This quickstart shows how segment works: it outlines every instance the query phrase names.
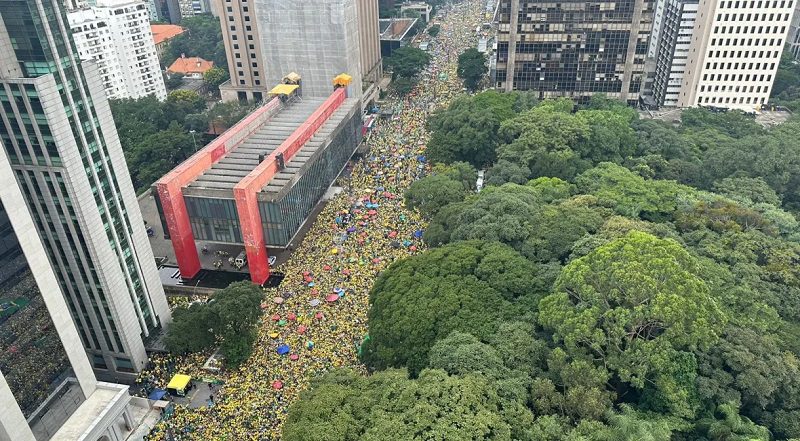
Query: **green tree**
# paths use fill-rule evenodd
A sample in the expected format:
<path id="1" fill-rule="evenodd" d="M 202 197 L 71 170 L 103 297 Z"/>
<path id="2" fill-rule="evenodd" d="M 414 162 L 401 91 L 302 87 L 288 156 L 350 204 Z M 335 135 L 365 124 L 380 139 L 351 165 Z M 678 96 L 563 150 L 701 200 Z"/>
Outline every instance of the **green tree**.
<path id="1" fill-rule="evenodd" d="M 220 85 L 229 79 L 228 71 L 220 67 L 216 66 L 203 73 L 203 78 L 204 82 L 211 90 L 218 91 Z"/>
<path id="2" fill-rule="evenodd" d="M 431 37 L 435 37 L 439 34 L 440 30 L 440 25 L 436 24 L 437 25 L 433 25 L 428 28 L 427 32 Z"/>
<path id="3" fill-rule="evenodd" d="M 231 335 L 235 335 L 253 328 L 258 321 L 261 314 L 260 304 L 264 297 L 263 292 L 259 286 L 249 282 L 234 282 L 224 289 L 218 291 L 214 294 L 212 303 L 214 312 L 218 318 L 218 328 L 215 332 L 224 338 Z"/>
<path id="4" fill-rule="evenodd" d="M 190 134 L 174 121 L 167 129 L 151 134 L 140 140 L 131 148 L 126 151 L 126 155 L 131 171 L 131 176 L 135 189 L 139 192 L 147 188 L 179 163 L 189 157 L 194 151 L 194 143 Z"/>
<path id="5" fill-rule="evenodd" d="M 171 39 L 165 49 L 162 61 L 165 67 L 169 67 L 175 60 L 183 55 L 188 57 L 195 56 L 214 62 L 215 67 L 226 68 L 227 62 L 223 44 L 220 24 L 218 19 L 209 14 L 183 18 L 180 24 L 186 31 Z"/>
<path id="6" fill-rule="evenodd" d="M 547 329 L 552 331 L 556 340 L 563 343 L 569 352 L 578 356 L 588 354 L 616 373 L 622 381 L 637 389 L 652 389 L 666 409 L 678 415 L 692 416 L 696 408 L 692 366 L 694 358 L 686 351 L 695 348 L 707 348 L 716 341 L 726 318 L 712 297 L 708 287 L 698 274 L 700 270 L 696 261 L 677 242 L 657 238 L 646 233 L 633 232 L 598 248 L 586 256 L 575 260 L 565 267 L 557 281 L 553 293 L 540 301 L 538 320 Z"/>
<path id="7" fill-rule="evenodd" d="M 455 331 L 469 332 L 479 338 L 485 338 L 496 331 L 498 321 L 517 314 L 514 304 L 522 297 L 535 295 L 542 289 L 536 276 L 537 268 L 511 249 L 501 244 L 471 241 L 454 244 L 427 252 L 393 264 L 382 273 L 370 294 L 370 309 L 368 314 L 370 326 L 370 337 L 362 353 L 363 360 L 372 369 L 406 366 L 413 375 L 428 365 L 428 352 L 438 338 L 444 337 Z"/>
<path id="8" fill-rule="evenodd" d="M 392 81 L 392 90 L 400 96 L 404 96 L 411 92 L 417 83 L 413 79 L 401 77 Z"/>
<path id="9" fill-rule="evenodd" d="M 236 282 L 216 292 L 208 302 L 177 309 L 173 317 L 174 323 L 170 326 L 165 340 L 169 350 L 178 353 L 195 352 L 209 347 L 217 341 L 221 341 L 221 349 L 228 367 L 237 367 L 248 358 L 257 339 L 257 331 L 255 327 L 261 314 L 260 305 L 264 294 L 257 285 L 247 282 Z"/>
<path id="10" fill-rule="evenodd" d="M 470 48 L 460 54 L 458 58 L 457 75 L 464 80 L 465 87 L 471 90 L 476 90 L 487 71 L 486 62 L 486 56 L 481 52 L 474 48 Z"/>
<path id="11" fill-rule="evenodd" d="M 386 65 L 392 72 L 392 79 L 395 80 L 400 77 L 405 78 L 412 79 L 424 68 L 429 64 L 431 57 L 428 53 L 417 48 L 406 46 L 393 51 L 390 57 L 385 59 Z"/>
<path id="12" fill-rule="evenodd" d="M 215 338 L 212 328 L 214 327 L 214 318 L 209 309 L 205 304 L 200 304 L 196 303 L 189 306 L 184 306 L 176 308 L 172 313 L 173 320 L 168 329 L 168 333 L 165 337 L 165 345 L 170 352 L 181 354 L 192 352 L 198 352 L 214 346 Z"/>
<path id="13" fill-rule="evenodd" d="M 477 173 L 469 164 L 457 163 L 452 166 L 443 168 L 413 183 L 406 192 L 405 197 L 406 205 L 410 208 L 417 208 L 425 217 L 430 218 L 436 214 L 439 210 L 450 203 L 462 201 L 473 189 L 477 178 Z M 463 179 L 456 164 L 463 164 L 467 170 L 467 176 Z"/>
<path id="14" fill-rule="evenodd" d="M 679 195 L 690 200 L 696 190 L 670 181 L 654 180 L 647 180 L 623 167 L 612 163 L 601 163 L 596 167 L 585 172 L 576 178 L 577 187 L 582 192 L 597 196 L 602 204 L 612 207 L 619 214 L 630 217 L 642 217 L 646 219 L 660 219 L 670 215 L 676 211 Z"/>
<path id="15" fill-rule="evenodd" d="M 451 103 L 447 110 L 436 113 L 428 122 L 429 129 L 433 132 L 426 151 L 431 161 L 448 163 L 458 161 L 468 162 L 478 168 L 493 162 L 496 154 L 495 150 L 500 141 L 498 132 L 503 121 L 514 116 L 518 110 L 529 104 L 527 94 L 515 93 L 503 94 L 493 91 L 488 91 L 472 96 L 459 97 Z"/>
<path id="16" fill-rule="evenodd" d="M 769 441 L 771 437 L 768 429 L 757 425 L 745 417 L 739 416 L 738 407 L 735 403 L 725 403 L 718 406 L 713 416 L 699 421 L 696 428 L 698 435 L 703 436 L 712 441 Z"/>
<path id="17" fill-rule="evenodd" d="M 452 440 L 534 440 L 525 428 L 534 422 L 530 412 L 502 398 L 492 383 L 486 379 L 475 375 L 451 376 L 440 370 L 424 370 L 417 380 L 408 379 L 404 371 L 388 370 L 365 378 L 348 371 L 338 371 L 326 375 L 290 409 L 282 436 L 287 441 L 316 439 L 366 441 L 393 440 L 427 440 L 431 439 Z"/>
<path id="18" fill-rule="evenodd" d="M 183 83 L 183 75 L 175 73 L 173 74 L 165 74 L 164 76 L 165 86 L 168 91 L 174 90 L 180 87 Z"/>

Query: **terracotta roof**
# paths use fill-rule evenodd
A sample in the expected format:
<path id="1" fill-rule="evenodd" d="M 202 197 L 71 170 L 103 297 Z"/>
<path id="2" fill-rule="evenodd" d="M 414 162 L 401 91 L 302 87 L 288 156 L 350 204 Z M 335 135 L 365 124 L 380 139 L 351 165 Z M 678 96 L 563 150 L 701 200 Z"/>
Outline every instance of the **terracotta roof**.
<path id="1" fill-rule="evenodd" d="M 176 36 L 184 32 L 185 29 L 177 25 L 167 24 L 152 24 L 151 27 L 151 31 L 153 35 L 154 43 L 159 44 Z"/>
<path id="2" fill-rule="evenodd" d="M 177 58 L 167 70 L 172 73 L 181 73 L 185 75 L 193 73 L 203 73 L 213 68 L 214 64 L 212 61 L 207 61 L 199 57 L 185 57 L 185 58 Z"/>

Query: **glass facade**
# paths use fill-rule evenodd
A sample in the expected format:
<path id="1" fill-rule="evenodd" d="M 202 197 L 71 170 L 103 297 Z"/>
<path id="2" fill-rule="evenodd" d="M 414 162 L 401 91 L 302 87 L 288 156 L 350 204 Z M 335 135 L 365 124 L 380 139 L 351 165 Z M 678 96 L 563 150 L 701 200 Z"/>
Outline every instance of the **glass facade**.
<path id="1" fill-rule="evenodd" d="M 564 96 L 586 99 L 597 92 L 635 102 L 645 77 L 644 68 L 651 28 L 654 2 L 650 0 L 601 1 L 597 2 L 569 1 L 558 2 L 518 0 L 519 10 L 512 11 L 517 0 L 501 0 L 498 41 L 496 86 L 507 89 L 539 91 L 541 98 Z M 512 29 L 512 18 L 516 18 L 516 28 Z M 515 45 L 510 48 L 511 40 Z"/>
<path id="2" fill-rule="evenodd" d="M 319 154 L 309 159 L 300 179 L 295 183 L 285 196 L 275 202 L 259 202 L 259 206 L 264 232 L 265 243 L 269 246 L 276 247 L 286 247 L 292 238 L 349 159 L 359 142 L 361 120 L 356 114 L 348 121 L 343 123 L 326 149 Z"/>
<path id="3" fill-rule="evenodd" d="M 308 159 L 297 182 L 275 202 L 259 201 L 259 208 L 263 226 L 265 243 L 269 247 L 286 247 L 344 166 L 360 141 L 361 127 L 361 118 L 357 114 L 341 124 L 328 146 Z M 242 244 L 242 239 L 239 219 L 235 201 L 231 199 L 184 196 L 194 238 L 198 240 Z M 161 217 L 163 222 L 163 214 L 160 210 Z"/>
<path id="4" fill-rule="evenodd" d="M 18 243 L 14 230 L 10 225 L 4 209 L 0 203 L 0 242 L 6 251 L 2 262 L 15 264 L 16 272 L 6 271 L 0 285 L 0 369 L 37 439 L 42 440 L 49 439 L 85 399 L 73 373 L 65 351 L 53 324 L 41 294 Z"/>
<path id="5" fill-rule="evenodd" d="M 97 114 L 73 43 L 68 36 L 66 17 L 59 0 L 0 0 L 0 14 L 11 41 L 24 78 L 0 82 L 0 101 L 4 118 L 0 122 L 0 142 L 8 156 L 64 293 L 75 323 L 85 346 L 92 352 L 124 355 L 127 350 L 118 332 L 119 325 L 109 309 L 107 288 L 102 279 L 112 275 L 104 274 L 84 235 L 89 234 L 77 214 L 90 199 L 76 201 L 71 193 L 73 180 L 82 178 L 70 176 L 64 164 L 66 155 L 79 157 L 94 199 L 92 208 L 100 214 L 108 244 L 116 255 L 120 271 L 117 276 L 124 280 L 141 325 L 151 331 L 157 327 L 159 322 L 153 311 L 132 244 L 131 224 L 107 147 L 104 132 Z M 50 99 L 49 106 L 59 102 L 67 118 L 76 150 L 64 153 L 70 144 L 56 145 L 66 138 L 54 139 L 42 99 Z M 41 89 L 43 82 L 33 80 L 51 74 L 58 90 L 58 98 Z"/>
<path id="6" fill-rule="evenodd" d="M 232 243 L 242 243 L 240 225 L 235 201 L 231 199 L 218 199 L 195 197 L 186 197 L 184 198 L 191 222 L 192 229 L 195 239 L 201 240 Z"/>

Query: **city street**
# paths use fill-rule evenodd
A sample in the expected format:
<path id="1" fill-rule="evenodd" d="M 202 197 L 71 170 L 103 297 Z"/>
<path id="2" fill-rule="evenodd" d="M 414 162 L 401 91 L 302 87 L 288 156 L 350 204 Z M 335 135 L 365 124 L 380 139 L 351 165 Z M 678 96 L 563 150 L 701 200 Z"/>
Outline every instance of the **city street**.
<path id="1" fill-rule="evenodd" d="M 433 60 L 420 77 L 418 86 L 406 97 L 386 104 L 399 110 L 391 119 L 378 124 L 369 137 L 370 152 L 356 164 L 351 176 L 336 183 L 345 189 L 326 205 L 300 245 L 286 262 L 276 268 L 287 275 L 279 289 L 267 292 L 266 299 L 281 298 L 281 303 L 267 301 L 263 304 L 264 316 L 254 354 L 240 369 L 223 376 L 225 383 L 212 408 L 196 410 L 179 408 L 172 419 L 158 426 L 150 439 L 279 439 L 288 408 L 316 375 L 336 367 L 347 367 L 364 372 L 358 360 L 358 349 L 367 332 L 368 295 L 377 275 L 394 261 L 419 252 L 424 247 L 420 236 L 426 226 L 416 213 L 403 206 L 403 195 L 408 186 L 426 173 L 425 146 L 428 136 L 424 125 L 431 111 L 446 105 L 463 90 L 455 71 L 458 54 L 477 43 L 474 29 L 484 21 L 484 0 L 468 0 L 451 7 L 441 21 L 441 30 L 430 50 Z M 152 376 L 155 386 L 168 379 L 165 372 L 172 370 L 202 376 L 196 360 L 168 359 L 154 359 L 157 369 L 142 376 Z M 284 344 L 291 349 L 284 355 L 278 355 L 276 349 Z"/>

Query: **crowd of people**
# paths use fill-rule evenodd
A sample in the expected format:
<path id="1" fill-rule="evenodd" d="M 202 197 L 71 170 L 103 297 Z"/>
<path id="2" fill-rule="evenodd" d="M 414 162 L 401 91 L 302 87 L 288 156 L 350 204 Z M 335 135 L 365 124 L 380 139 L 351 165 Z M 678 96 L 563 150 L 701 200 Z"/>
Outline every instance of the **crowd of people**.
<path id="1" fill-rule="evenodd" d="M 241 368 L 224 375 L 224 383 L 213 406 L 199 409 L 177 408 L 172 417 L 160 423 L 150 435 L 150 439 L 205 439 L 250 440 L 278 439 L 288 408 L 316 375 L 336 367 L 363 369 L 358 360 L 358 350 L 367 333 L 368 295 L 377 275 L 391 263 L 420 251 L 423 245 L 421 239 L 425 225 L 417 213 L 403 207 L 403 194 L 410 184 L 426 173 L 425 146 L 428 135 L 425 128 L 426 119 L 430 112 L 447 104 L 463 90 L 456 74 L 457 55 L 476 43 L 472 31 L 482 20 L 483 4 L 482 0 L 466 0 L 452 8 L 440 24 L 441 30 L 430 50 L 434 59 L 421 75 L 418 84 L 407 96 L 396 98 L 397 112 L 390 118 L 377 124 L 368 137 L 369 153 L 353 165 L 351 174 L 341 178 L 338 184 L 346 189 L 328 203 L 288 262 L 277 269 L 287 275 L 278 288 L 268 290 L 262 309 L 264 314 L 254 352 Z M 148 383 L 161 385 L 187 360 L 171 359 L 157 363 L 158 372 L 145 372 Z"/>

